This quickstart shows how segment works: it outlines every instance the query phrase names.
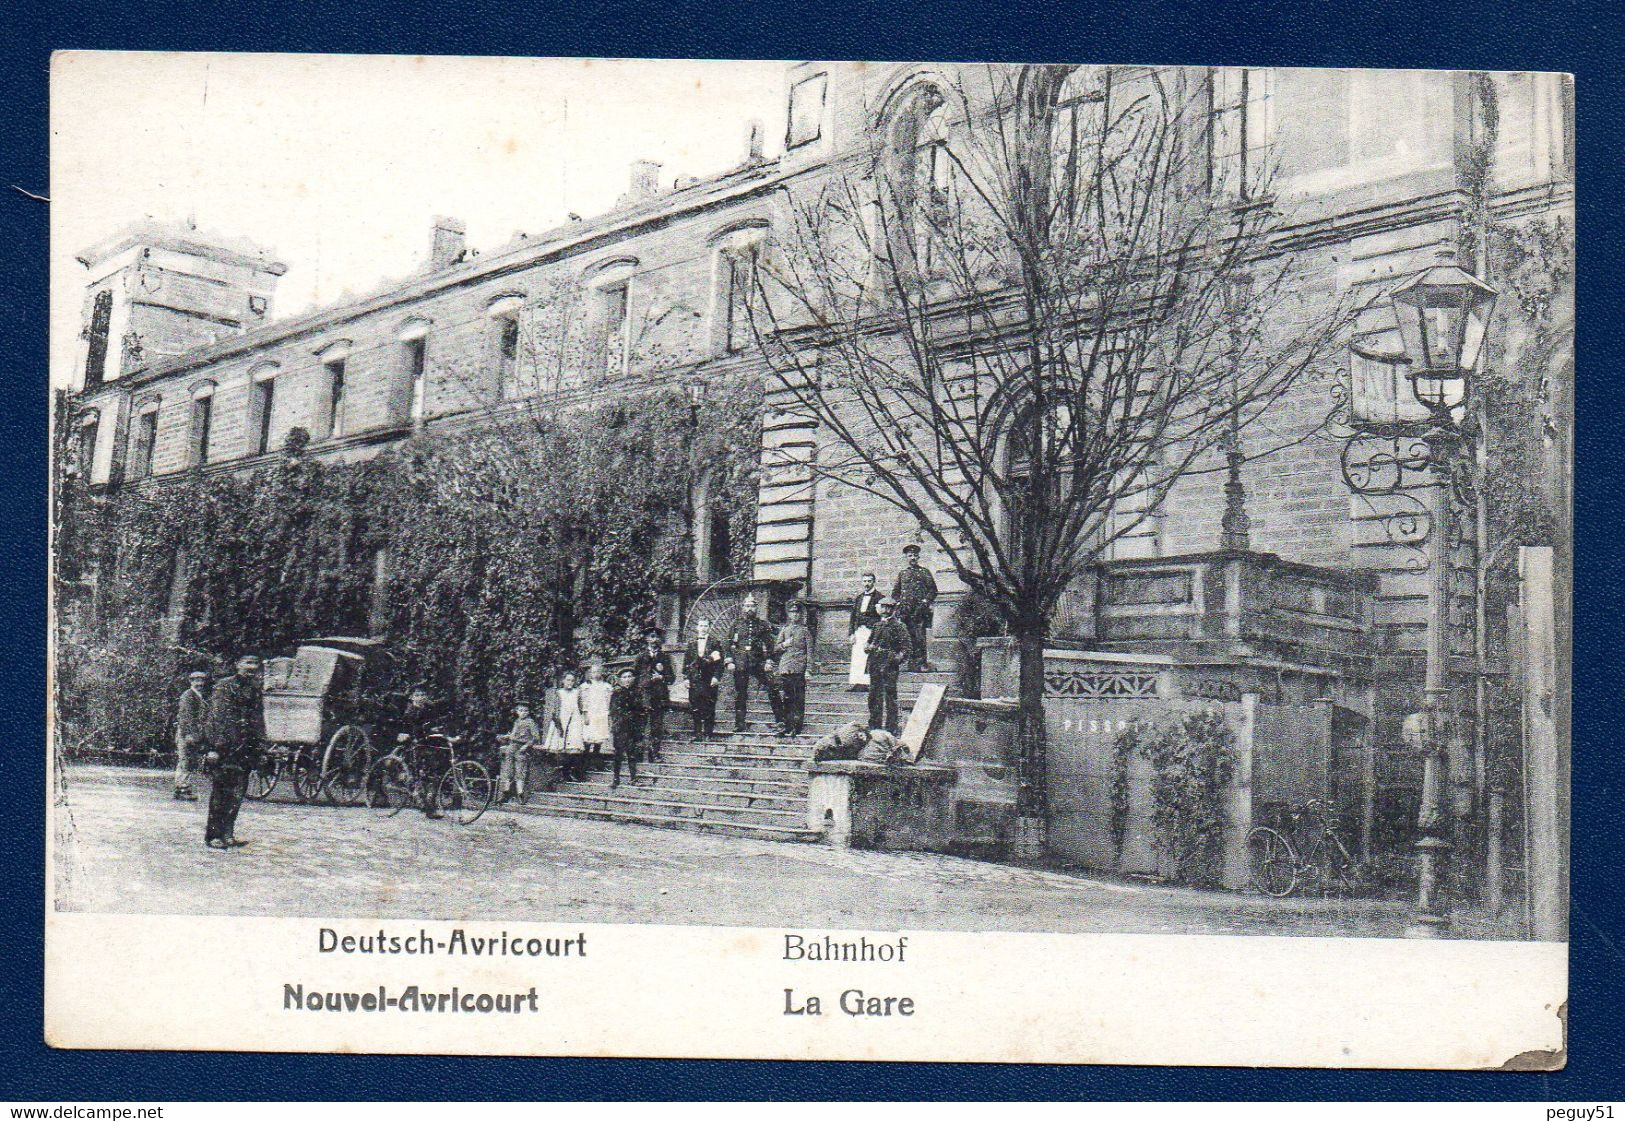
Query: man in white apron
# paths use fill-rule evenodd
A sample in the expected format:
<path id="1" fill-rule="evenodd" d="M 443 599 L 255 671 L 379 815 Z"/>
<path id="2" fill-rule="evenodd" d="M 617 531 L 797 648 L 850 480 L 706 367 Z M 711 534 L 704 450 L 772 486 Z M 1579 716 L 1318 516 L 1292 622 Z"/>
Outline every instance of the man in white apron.
<path id="1" fill-rule="evenodd" d="M 863 589 L 854 600 L 849 619 L 849 636 L 851 647 L 849 670 L 849 686 L 852 691 L 862 691 L 869 686 L 866 646 L 874 628 L 880 621 L 879 603 L 883 597 L 876 587 L 876 576 L 872 573 L 866 573 L 863 578 Z"/>

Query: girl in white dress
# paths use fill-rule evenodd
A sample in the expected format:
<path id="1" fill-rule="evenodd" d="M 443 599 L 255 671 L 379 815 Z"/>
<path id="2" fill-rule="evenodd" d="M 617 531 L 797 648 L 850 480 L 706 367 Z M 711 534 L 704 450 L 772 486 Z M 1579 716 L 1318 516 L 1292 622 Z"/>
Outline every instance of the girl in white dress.
<path id="1" fill-rule="evenodd" d="M 564 670 L 556 693 L 556 704 L 548 704 L 550 721 L 544 732 L 545 742 L 544 750 L 558 755 L 567 778 L 578 781 L 583 777 L 584 767 L 583 710 L 577 676 L 573 670 Z"/>
<path id="2" fill-rule="evenodd" d="M 580 707 L 583 717 L 582 737 L 587 751 L 597 760 L 612 749 L 612 733 L 610 719 L 610 699 L 614 688 L 605 678 L 605 668 L 602 662 L 595 661 L 589 666 L 587 682 L 579 688 Z"/>

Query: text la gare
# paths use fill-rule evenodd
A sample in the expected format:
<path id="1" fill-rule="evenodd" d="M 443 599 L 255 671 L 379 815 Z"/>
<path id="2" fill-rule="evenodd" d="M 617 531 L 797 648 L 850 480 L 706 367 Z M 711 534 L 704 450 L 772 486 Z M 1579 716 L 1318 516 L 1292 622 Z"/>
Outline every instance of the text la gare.
<path id="1" fill-rule="evenodd" d="M 840 1012 L 853 1017 L 872 1016 L 876 1017 L 899 1016 L 911 1016 L 915 1014 L 915 999 L 909 996 L 871 995 L 860 989 L 847 989 L 839 995 L 836 1005 Z M 823 1015 L 823 1001 L 818 995 L 800 995 L 790 988 L 784 988 L 784 1016 Z"/>

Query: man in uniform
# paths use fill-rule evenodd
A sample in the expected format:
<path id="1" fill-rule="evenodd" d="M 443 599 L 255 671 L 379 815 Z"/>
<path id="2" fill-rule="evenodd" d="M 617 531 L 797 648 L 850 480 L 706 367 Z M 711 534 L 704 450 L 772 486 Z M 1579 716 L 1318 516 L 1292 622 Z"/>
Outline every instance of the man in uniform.
<path id="1" fill-rule="evenodd" d="M 670 702 L 670 686 L 676 680 L 671 658 L 662 649 L 664 633 L 660 628 L 650 628 L 645 634 L 646 648 L 637 655 L 633 668 L 645 711 L 646 732 L 643 738 L 647 762 L 658 762 L 663 738 L 665 712 Z"/>
<path id="2" fill-rule="evenodd" d="M 895 580 L 892 598 L 896 603 L 896 616 L 906 629 L 909 639 L 908 660 L 909 668 L 919 671 L 931 669 L 927 660 L 926 633 L 932 623 L 933 605 L 938 596 L 938 588 L 931 572 L 919 564 L 921 549 L 918 544 L 911 543 L 904 548 L 907 563 Z"/>
<path id="3" fill-rule="evenodd" d="M 749 680 L 754 676 L 767 694 L 776 724 L 783 725 L 781 705 L 777 691 L 768 676 L 772 668 L 770 653 L 774 636 L 766 621 L 757 616 L 755 596 L 747 594 L 729 639 L 727 669 L 732 672 L 735 689 L 735 732 L 744 732 L 747 727 Z"/>
<path id="4" fill-rule="evenodd" d="M 197 796 L 193 789 L 193 774 L 200 760 L 201 753 L 206 749 L 208 708 L 206 689 L 209 674 L 203 670 L 194 670 L 188 675 L 189 687 L 182 695 L 178 704 L 176 727 L 176 768 L 174 778 L 174 796 L 176 800 L 197 801 Z"/>
<path id="5" fill-rule="evenodd" d="M 908 653 L 909 633 L 895 617 L 895 603 L 889 598 L 880 602 L 881 622 L 874 629 L 867 645 L 870 683 L 869 700 L 870 729 L 883 729 L 895 735 L 899 733 L 898 694 L 898 674 Z"/>
<path id="6" fill-rule="evenodd" d="M 720 647 L 710 636 L 709 622 L 702 618 L 696 623 L 696 638 L 685 647 L 684 674 L 689 684 L 689 703 L 694 733 L 697 738 L 709 738 L 715 734 L 715 712 L 718 692 L 723 672 L 724 656 Z"/>
<path id="7" fill-rule="evenodd" d="M 781 627 L 774 641 L 773 654 L 775 677 L 779 695 L 780 734 L 790 736 L 799 735 L 804 727 L 806 676 L 813 659 L 813 640 L 805 619 L 805 609 L 800 602 L 789 604 L 787 622 Z"/>
<path id="8" fill-rule="evenodd" d="M 213 690 L 208 708 L 207 736 L 210 749 L 205 759 L 212 768 L 212 786 L 205 832 L 206 845 L 218 849 L 238 848 L 248 843 L 235 837 L 235 822 L 245 794 L 248 774 L 258 759 L 265 736 L 263 704 L 260 679 L 261 661 L 255 654 L 245 654 L 236 659 L 236 674 L 217 683 Z"/>

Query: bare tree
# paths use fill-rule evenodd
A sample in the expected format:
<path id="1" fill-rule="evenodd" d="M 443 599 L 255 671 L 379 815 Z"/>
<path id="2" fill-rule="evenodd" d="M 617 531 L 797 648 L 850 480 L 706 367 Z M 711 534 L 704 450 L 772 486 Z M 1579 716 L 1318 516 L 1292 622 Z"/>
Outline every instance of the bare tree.
<path id="1" fill-rule="evenodd" d="M 1045 634 L 1061 596 L 1110 546 L 1149 518 L 1183 476 L 1239 465 L 1246 447 L 1275 440 L 1242 437 L 1311 371 L 1335 361 L 1355 310 L 1325 291 L 1309 291 L 1275 241 L 1276 221 L 1258 151 L 1216 129 L 1206 76 L 1178 71 L 1030 66 L 976 71 L 955 86 L 921 85 L 872 130 L 872 146 L 838 162 L 816 186 L 786 192 L 777 237 L 758 265 L 749 312 L 755 337 L 789 409 L 817 422 L 823 434 L 814 473 L 883 499 L 907 514 L 1000 618 L 1019 649 L 1018 819 L 1025 851 L 1042 848 L 1045 822 L 1043 664 Z"/>

